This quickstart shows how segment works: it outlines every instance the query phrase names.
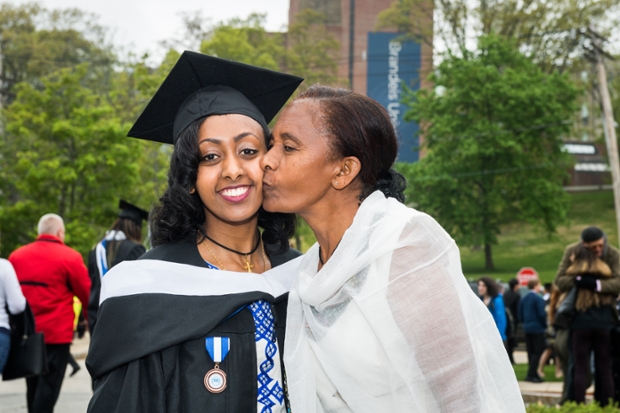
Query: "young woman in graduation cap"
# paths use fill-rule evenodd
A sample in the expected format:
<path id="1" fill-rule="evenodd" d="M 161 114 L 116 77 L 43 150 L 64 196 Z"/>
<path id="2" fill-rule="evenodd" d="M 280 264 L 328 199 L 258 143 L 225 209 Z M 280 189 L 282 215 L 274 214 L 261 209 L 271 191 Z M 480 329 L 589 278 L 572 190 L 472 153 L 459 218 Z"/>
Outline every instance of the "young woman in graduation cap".
<path id="1" fill-rule="evenodd" d="M 99 302 L 102 277 L 113 267 L 121 262 L 129 260 L 135 260 L 145 253 L 146 249 L 142 243 L 142 221 L 148 220 L 148 212 L 124 200 L 120 200 L 118 217 L 104 236 L 89 253 L 88 260 L 88 268 L 91 281 L 91 291 L 88 306 L 88 324 L 90 335 L 93 335 L 99 307 Z"/>
<path id="2" fill-rule="evenodd" d="M 391 168 L 397 156 L 398 142 L 388 113 L 378 102 L 348 90 L 313 86 L 296 98 L 281 114 L 273 130 L 272 147 L 262 161 L 265 170 L 263 207 L 268 210 L 299 214 L 310 225 L 318 241 L 303 257 L 298 278 L 290 289 L 284 357 L 292 412 L 332 412 L 365 413 L 388 412 L 427 413 L 508 413 L 525 411 L 518 384 L 491 314 L 469 287 L 461 271 L 458 246 L 433 218 L 404 205 L 405 178 Z"/>
<path id="3" fill-rule="evenodd" d="M 168 188 L 150 217 L 152 249 L 138 260 L 117 265 L 103 276 L 96 333 L 92 339 L 86 364 L 96 384 L 88 412 L 131 412 L 286 412 L 284 376 L 280 359 L 283 344 L 287 293 L 299 261 L 293 259 L 300 254 L 289 248 L 288 239 L 294 231 L 295 215 L 268 213 L 261 209 L 263 176 L 260 160 L 267 150 L 268 124 L 301 82 L 301 78 L 185 51 L 129 133 L 133 137 L 174 144 L 168 179 Z"/>

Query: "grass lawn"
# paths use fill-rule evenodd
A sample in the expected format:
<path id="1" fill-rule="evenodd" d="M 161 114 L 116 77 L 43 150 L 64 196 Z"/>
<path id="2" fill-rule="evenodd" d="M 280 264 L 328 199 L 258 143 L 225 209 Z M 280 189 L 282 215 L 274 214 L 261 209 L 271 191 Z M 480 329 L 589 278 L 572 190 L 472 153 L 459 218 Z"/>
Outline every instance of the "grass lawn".
<path id="1" fill-rule="evenodd" d="M 559 227 L 556 233 L 549 236 L 541 229 L 529 224 L 521 224 L 517 223 L 505 226 L 498 238 L 499 244 L 493 246 L 493 258 L 496 269 L 492 271 L 484 271 L 484 252 L 482 248 L 461 247 L 461 255 L 463 271 L 466 277 L 473 280 L 486 275 L 506 281 L 515 276 L 521 267 L 532 267 L 537 270 L 543 282 L 551 282 L 554 278 L 565 247 L 569 244 L 578 241 L 581 231 L 588 226 L 597 225 L 607 233 L 611 243 L 617 247 L 617 238 L 613 197 L 612 191 L 594 192 L 571 193 L 567 225 Z M 297 230 L 297 237 L 292 240 L 294 245 L 304 253 L 315 241 L 314 234 L 303 220 L 299 219 L 300 223 Z"/>
<path id="2" fill-rule="evenodd" d="M 543 370 L 545 374 L 544 380 L 550 382 L 560 382 L 564 379 L 555 377 L 555 366 L 551 365 L 546 365 Z M 527 374 L 528 366 L 527 364 L 517 364 L 513 366 L 517 380 L 522 381 L 524 380 Z"/>
<path id="3" fill-rule="evenodd" d="M 543 282 L 551 282 L 554 278 L 565 246 L 579 240 L 580 233 L 586 227 L 592 225 L 598 226 L 606 232 L 611 243 L 617 246 L 617 238 L 613 196 L 611 191 L 575 193 L 570 194 L 571 203 L 568 215 L 569 222 L 567 226 L 559 227 L 556 233 L 550 237 L 545 234 L 543 230 L 529 224 L 512 224 L 503 228 L 499 237 L 499 244 L 493 246 L 493 258 L 496 269 L 492 271 L 484 271 L 484 252 L 482 248 L 475 249 L 461 246 L 461 252 L 463 271 L 467 278 L 475 279 L 484 275 L 505 280 L 515 277 L 519 269 L 526 266 L 536 268 Z"/>

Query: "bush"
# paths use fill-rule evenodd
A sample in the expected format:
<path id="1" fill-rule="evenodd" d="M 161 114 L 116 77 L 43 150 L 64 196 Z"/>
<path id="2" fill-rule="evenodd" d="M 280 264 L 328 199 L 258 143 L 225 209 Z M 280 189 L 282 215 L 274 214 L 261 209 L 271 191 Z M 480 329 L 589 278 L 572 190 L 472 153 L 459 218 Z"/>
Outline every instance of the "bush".
<path id="1" fill-rule="evenodd" d="M 585 405 L 572 402 L 564 404 L 560 407 L 540 405 L 529 405 L 526 410 L 527 413 L 618 413 L 620 410 L 616 404 L 604 407 L 600 407 L 597 402 L 593 402 Z"/>

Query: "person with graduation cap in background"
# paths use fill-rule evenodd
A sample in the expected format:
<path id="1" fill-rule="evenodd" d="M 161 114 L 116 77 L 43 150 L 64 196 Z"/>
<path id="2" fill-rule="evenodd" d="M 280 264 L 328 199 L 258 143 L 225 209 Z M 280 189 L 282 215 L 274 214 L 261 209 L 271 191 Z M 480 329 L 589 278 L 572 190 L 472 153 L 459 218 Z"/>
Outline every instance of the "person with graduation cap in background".
<path id="1" fill-rule="evenodd" d="M 285 376 L 281 363 L 288 290 L 297 271 L 299 251 L 290 249 L 288 241 L 295 229 L 294 214 L 268 213 L 261 208 L 263 198 L 260 160 L 267 150 L 268 124 L 303 80 L 298 77 L 187 51 L 181 57 L 129 132 L 131 137 L 174 144 L 168 177 L 168 187 L 150 216 L 151 242 L 154 248 L 135 261 L 123 262 L 111 269 L 102 280 L 100 303 L 96 332 L 92 338 L 86 364 L 95 382 L 94 394 L 89 404 L 88 413 L 135 412 L 286 412 Z"/>
<path id="2" fill-rule="evenodd" d="M 120 211 L 116 220 L 104 236 L 89 253 L 88 262 L 88 268 L 91 281 L 91 292 L 88 307 L 88 323 L 89 331 L 92 337 L 97 319 L 97 314 L 99 307 L 101 280 L 110 269 L 119 263 L 128 260 L 135 260 L 145 253 L 146 249 L 142 243 L 142 221 L 148 220 L 148 212 L 122 199 L 118 202 Z"/>

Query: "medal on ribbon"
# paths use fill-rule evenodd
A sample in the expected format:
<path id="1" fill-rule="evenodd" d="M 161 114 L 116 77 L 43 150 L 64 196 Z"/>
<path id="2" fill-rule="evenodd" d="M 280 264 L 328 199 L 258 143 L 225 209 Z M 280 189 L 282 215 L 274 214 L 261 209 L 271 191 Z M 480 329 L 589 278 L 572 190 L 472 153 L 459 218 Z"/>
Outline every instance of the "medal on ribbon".
<path id="1" fill-rule="evenodd" d="M 221 393 L 226 387 L 226 374 L 220 369 L 219 365 L 226 357 L 230 348 L 230 339 L 227 337 L 207 337 L 205 340 L 205 346 L 208 353 L 215 364 L 214 368 L 207 372 L 204 378 L 204 384 L 207 390 L 212 393 Z"/>

